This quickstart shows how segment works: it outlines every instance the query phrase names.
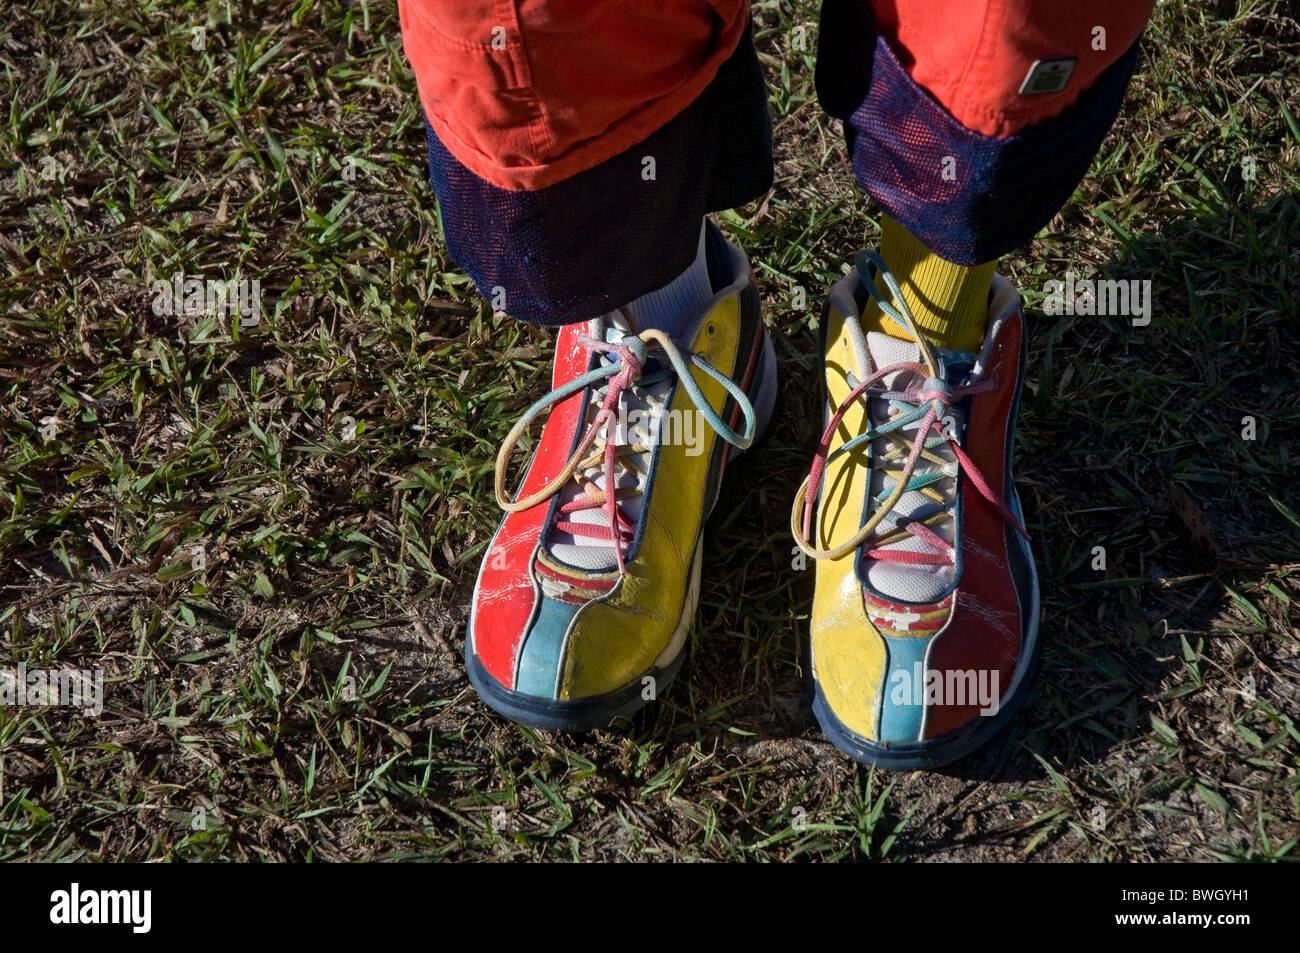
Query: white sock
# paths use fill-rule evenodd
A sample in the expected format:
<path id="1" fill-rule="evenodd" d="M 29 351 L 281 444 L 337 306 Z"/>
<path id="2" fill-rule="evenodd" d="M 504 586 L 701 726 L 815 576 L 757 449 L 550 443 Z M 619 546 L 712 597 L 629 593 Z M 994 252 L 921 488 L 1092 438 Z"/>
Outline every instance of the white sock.
<path id="1" fill-rule="evenodd" d="M 709 275 L 706 251 L 706 226 L 702 220 L 695 260 L 680 274 L 665 286 L 639 297 L 628 305 L 639 329 L 653 327 L 675 337 L 686 330 L 687 323 L 695 319 L 715 295 Z"/>

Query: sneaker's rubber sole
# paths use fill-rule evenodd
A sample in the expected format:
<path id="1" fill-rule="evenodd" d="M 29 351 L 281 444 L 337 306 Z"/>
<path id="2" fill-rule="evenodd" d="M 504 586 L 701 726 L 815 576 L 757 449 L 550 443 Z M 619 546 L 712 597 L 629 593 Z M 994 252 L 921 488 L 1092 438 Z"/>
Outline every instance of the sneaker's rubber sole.
<path id="1" fill-rule="evenodd" d="M 703 545 L 702 537 L 694 554 L 691 579 L 676 629 L 666 648 L 650 669 L 620 689 L 602 695 L 572 700 L 549 699 L 508 689 L 490 674 L 472 651 L 470 639 L 466 638 L 465 661 L 469 680 L 481 699 L 497 712 L 516 722 L 547 731 L 573 731 L 604 727 L 621 717 L 629 717 L 661 695 L 677 675 L 685 661 L 687 636 L 698 603 Z M 764 327 L 760 357 L 749 392 L 756 414 L 755 443 L 766 433 L 774 413 L 777 391 L 777 367 L 771 336 Z M 728 465 L 741 451 L 734 447 L 729 450 L 726 460 Z M 717 495 L 708 507 L 710 514 L 717 501 Z M 654 679 L 648 686 L 646 678 Z"/>

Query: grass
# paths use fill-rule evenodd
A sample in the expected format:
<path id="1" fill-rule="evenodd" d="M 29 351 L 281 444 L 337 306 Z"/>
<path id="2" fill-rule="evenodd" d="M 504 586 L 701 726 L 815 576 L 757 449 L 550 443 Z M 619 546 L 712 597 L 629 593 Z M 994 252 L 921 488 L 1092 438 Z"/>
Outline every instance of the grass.
<path id="1" fill-rule="evenodd" d="M 35 1 L 13 9 L 0 53 L 0 259 L 0 662 L 105 670 L 108 699 L 99 719 L 56 708 L 0 708 L 0 860 L 500 859 L 1291 860 L 1300 834 L 1298 376 L 1300 213 L 1300 27 L 1282 2 L 1161 3 L 1122 116 L 1070 205 L 1002 266 L 1035 308 L 1065 271 L 1153 281 L 1153 322 L 1141 329 L 1114 318 L 1030 315 L 1030 361 L 1017 464 L 1043 583 L 1045 652 L 1032 698 L 1010 728 L 978 754 L 942 772 L 884 775 L 847 762 L 819 734 L 808 707 L 807 618 L 812 574 L 792 571 L 785 514 L 818 432 L 814 323 L 824 290 L 876 231 L 874 213 L 852 182 L 838 129 L 815 104 L 812 55 L 788 42 L 812 8 L 759 2 L 755 22 L 778 143 L 776 188 L 760 201 L 718 218 L 753 257 L 786 381 L 772 438 L 738 465 L 711 522 L 705 579 L 685 676 L 629 726 L 571 737 L 538 733 L 492 716 L 467 686 L 460 660 L 468 594 L 497 519 L 490 486 L 497 443 L 549 379 L 551 339 L 542 331 L 495 319 L 445 254 L 426 173 L 420 116 L 392 2 L 249 3 L 240 21 L 221 3 Z M 153 283 L 176 275 L 260 280 L 265 311 L 257 328 L 230 318 L 155 314 Z"/>

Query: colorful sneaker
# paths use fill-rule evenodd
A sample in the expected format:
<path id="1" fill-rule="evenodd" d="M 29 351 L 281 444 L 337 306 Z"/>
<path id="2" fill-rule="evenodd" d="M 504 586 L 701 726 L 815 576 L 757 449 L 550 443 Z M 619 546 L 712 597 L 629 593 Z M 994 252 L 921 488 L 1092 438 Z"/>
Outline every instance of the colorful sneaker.
<path id="1" fill-rule="evenodd" d="M 983 744 L 1008 721 L 1022 697 L 1038 650 L 1039 586 L 1011 472 L 1014 431 L 1026 353 L 1019 296 L 1007 280 L 995 275 L 990 304 L 990 326 L 980 354 L 933 347 L 918 333 L 900 289 L 877 254 L 860 252 L 855 270 L 833 286 L 822 323 L 829 419 L 810 473 L 795 498 L 791 528 L 800 547 L 818 561 L 810 637 L 817 718 L 829 740 L 855 760 L 896 769 L 932 767 L 958 759 Z M 862 331 L 859 318 L 870 296 L 913 340 Z M 896 308 L 879 292 L 877 278 L 887 286 Z"/>
<path id="2" fill-rule="evenodd" d="M 776 397 L 776 358 L 760 317 L 759 298 L 746 257 L 709 224 L 709 267 L 716 295 L 677 339 L 652 328 L 635 333 L 635 316 L 624 310 L 590 322 L 562 327 L 557 340 L 552 392 L 529 408 L 505 440 L 497 461 L 496 493 L 506 515 L 483 559 L 472 602 L 465 649 L 469 680 L 486 703 L 513 720 L 550 731 L 598 727 L 637 710 L 664 690 L 680 667 L 699 592 L 704 523 L 717 498 L 725 465 L 767 427 Z M 515 500 L 505 497 L 505 472 L 512 451 L 531 423 L 546 408 L 551 409 Z"/>

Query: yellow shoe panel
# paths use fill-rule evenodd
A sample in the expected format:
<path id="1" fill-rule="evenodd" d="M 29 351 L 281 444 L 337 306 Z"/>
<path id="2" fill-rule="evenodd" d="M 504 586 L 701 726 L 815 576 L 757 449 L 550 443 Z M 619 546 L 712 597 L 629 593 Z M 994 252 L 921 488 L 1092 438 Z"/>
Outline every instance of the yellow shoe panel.
<path id="1" fill-rule="evenodd" d="M 679 623 L 701 524 L 707 515 L 702 504 L 715 442 L 720 439 L 701 419 L 695 421 L 703 435 L 701 453 L 688 453 L 689 447 L 680 440 L 659 447 L 652 496 L 642 514 L 642 538 L 636 555 L 627 565 L 628 573 L 605 599 L 585 605 L 575 618 L 566 647 L 559 698 L 570 699 L 602 694 L 622 688 L 648 670 L 668 645 Z M 738 294 L 716 303 L 689 346 L 724 375 L 735 378 L 740 321 Z M 712 407 L 721 409 L 728 395 L 722 386 L 706 374 L 698 373 L 694 377 Z M 679 383 L 669 409 L 684 420 L 695 412 L 693 403 Z"/>
<path id="2" fill-rule="evenodd" d="M 811 637 L 814 672 L 826 702 L 845 726 L 866 739 L 875 739 L 880 693 L 887 661 L 885 643 L 865 614 L 861 584 L 854 570 L 856 550 L 839 559 L 816 559 L 816 585 L 811 618 Z M 848 539 L 859 529 L 869 485 L 868 448 L 865 444 L 829 463 L 814 530 L 819 548 L 830 549 Z M 868 368 L 859 367 L 844 320 L 835 308 L 830 308 L 826 318 L 828 322 L 825 360 L 830 404 L 839 407 L 852 389 L 845 375 L 851 370 L 858 381 L 866 377 Z M 868 429 L 866 407 L 859 401 L 849 408 L 831 442 L 830 453 Z"/>

